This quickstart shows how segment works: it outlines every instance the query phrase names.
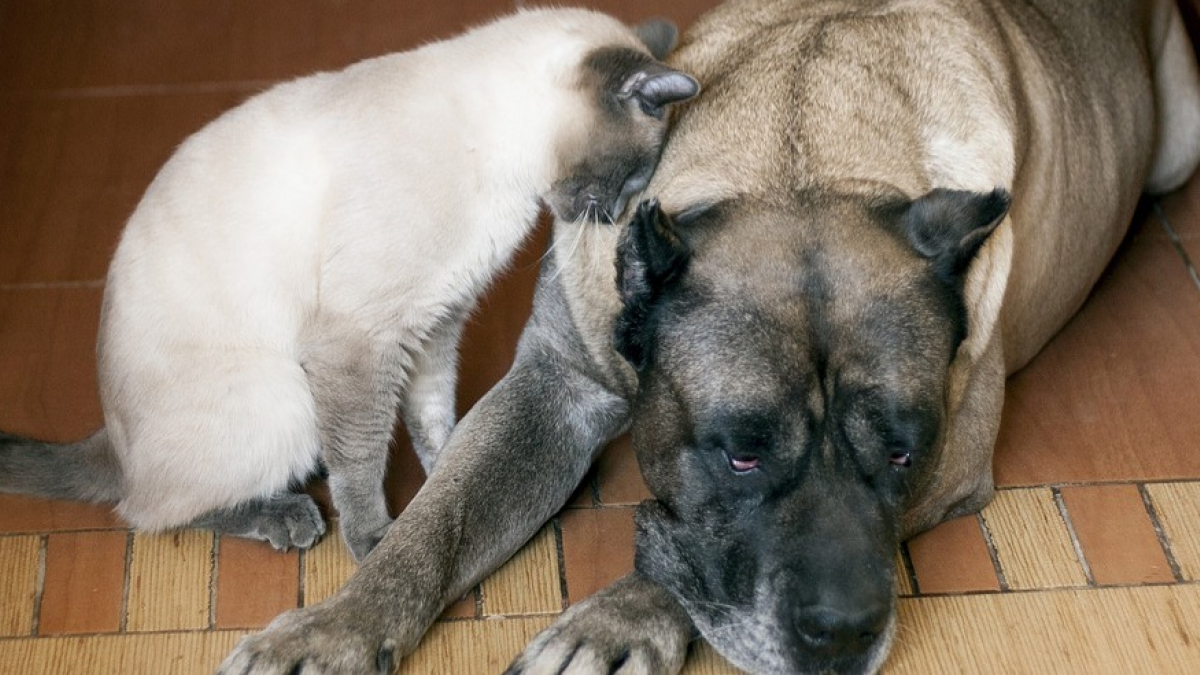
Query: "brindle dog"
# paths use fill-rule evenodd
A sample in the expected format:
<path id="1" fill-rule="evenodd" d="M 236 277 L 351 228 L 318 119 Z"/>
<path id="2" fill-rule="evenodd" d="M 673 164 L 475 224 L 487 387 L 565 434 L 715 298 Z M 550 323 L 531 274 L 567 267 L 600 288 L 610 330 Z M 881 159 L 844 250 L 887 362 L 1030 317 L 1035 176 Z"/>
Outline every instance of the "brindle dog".
<path id="1" fill-rule="evenodd" d="M 872 672 L 886 659 L 896 622 L 891 556 L 897 541 L 950 517 L 978 510 L 992 495 L 991 458 L 1007 374 L 1024 365 L 1079 307 L 1124 234 L 1141 191 L 1167 191 L 1183 183 L 1200 159 L 1200 86 L 1187 37 L 1172 0 L 830 0 L 803 2 L 744 0 L 714 9 L 695 25 L 671 64 L 698 77 L 706 92 L 681 115 L 649 192 L 661 201 L 644 203 L 630 225 L 609 230 L 556 225 L 557 253 L 548 260 L 512 372 L 459 424 L 428 482 L 347 586 L 325 603 L 283 615 L 264 632 L 244 640 L 225 664 L 225 672 L 354 672 L 390 669 L 394 657 L 411 650 L 443 607 L 499 565 L 566 501 L 602 443 L 630 426 L 653 499 L 639 508 L 636 572 L 562 615 L 511 667 L 513 673 L 669 673 L 679 670 L 695 629 L 731 662 L 753 673 Z M 612 259 L 619 242 L 617 293 L 612 284 Z"/>

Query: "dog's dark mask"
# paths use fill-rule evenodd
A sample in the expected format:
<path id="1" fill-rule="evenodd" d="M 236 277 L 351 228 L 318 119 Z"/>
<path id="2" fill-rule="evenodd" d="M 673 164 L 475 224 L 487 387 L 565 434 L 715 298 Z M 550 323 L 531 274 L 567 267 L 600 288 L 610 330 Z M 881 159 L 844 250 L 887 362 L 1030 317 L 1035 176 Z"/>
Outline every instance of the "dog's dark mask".
<path id="1" fill-rule="evenodd" d="M 705 637 L 731 662 L 753 673 L 868 672 L 878 667 L 887 653 L 894 621 L 894 556 L 902 513 L 935 460 L 945 408 L 947 369 L 967 329 L 961 282 L 971 259 L 1008 210 L 1008 194 L 936 190 L 918 199 L 801 193 L 771 204 L 743 198 L 670 217 L 654 201 L 641 204 L 619 247 L 617 273 L 623 307 L 614 336 L 615 346 L 639 373 L 640 388 L 633 426 L 634 442 L 645 478 L 655 498 L 638 511 L 637 568 L 675 594 Z"/>

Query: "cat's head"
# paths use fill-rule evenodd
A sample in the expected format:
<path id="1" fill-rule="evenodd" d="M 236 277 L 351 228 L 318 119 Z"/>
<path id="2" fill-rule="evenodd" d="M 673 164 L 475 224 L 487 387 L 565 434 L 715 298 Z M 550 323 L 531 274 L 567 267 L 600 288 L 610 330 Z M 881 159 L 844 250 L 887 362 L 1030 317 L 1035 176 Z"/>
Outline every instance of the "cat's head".
<path id="1" fill-rule="evenodd" d="M 612 222 L 619 218 L 632 198 L 646 187 L 658 163 L 668 126 L 668 106 L 691 99 L 699 93 L 700 85 L 695 79 L 660 62 L 674 46 L 677 33 L 673 25 L 663 20 L 651 20 L 632 29 L 639 41 L 637 47 L 623 44 L 597 47 L 583 56 L 575 86 L 584 100 L 584 119 L 576 127 L 575 137 L 560 145 L 559 174 L 545 200 L 559 220 Z"/>

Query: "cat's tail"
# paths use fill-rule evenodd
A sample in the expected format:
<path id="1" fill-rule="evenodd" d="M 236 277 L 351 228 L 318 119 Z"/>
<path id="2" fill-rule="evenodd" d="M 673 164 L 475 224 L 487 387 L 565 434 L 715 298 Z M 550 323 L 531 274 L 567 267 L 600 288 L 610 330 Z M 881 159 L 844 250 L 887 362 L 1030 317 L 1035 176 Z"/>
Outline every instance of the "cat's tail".
<path id="1" fill-rule="evenodd" d="M 79 442 L 62 444 L 50 443 L 20 437 L 0 432 L 0 492 L 24 494 L 47 498 L 66 499 L 96 503 L 110 503 L 119 501 L 122 495 L 121 484 L 121 471 L 106 430 L 102 428 L 90 437 Z"/>

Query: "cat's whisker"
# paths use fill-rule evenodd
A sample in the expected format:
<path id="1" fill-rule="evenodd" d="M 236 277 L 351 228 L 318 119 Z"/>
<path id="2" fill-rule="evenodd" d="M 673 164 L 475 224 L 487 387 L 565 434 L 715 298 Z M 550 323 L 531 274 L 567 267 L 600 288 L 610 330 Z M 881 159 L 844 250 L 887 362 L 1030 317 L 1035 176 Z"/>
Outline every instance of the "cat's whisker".
<path id="1" fill-rule="evenodd" d="M 570 264 L 583 233 L 583 229 L 588 223 L 588 216 L 589 208 L 577 214 L 574 220 L 570 223 L 569 227 L 575 229 L 575 235 L 571 244 L 564 256 L 560 259 L 556 256 L 554 273 L 546 279 L 548 283 L 556 280 L 559 276 L 567 264 Z M 543 257 L 548 256 L 555 248 L 559 244 L 558 237 L 555 237 L 555 241 Z"/>

